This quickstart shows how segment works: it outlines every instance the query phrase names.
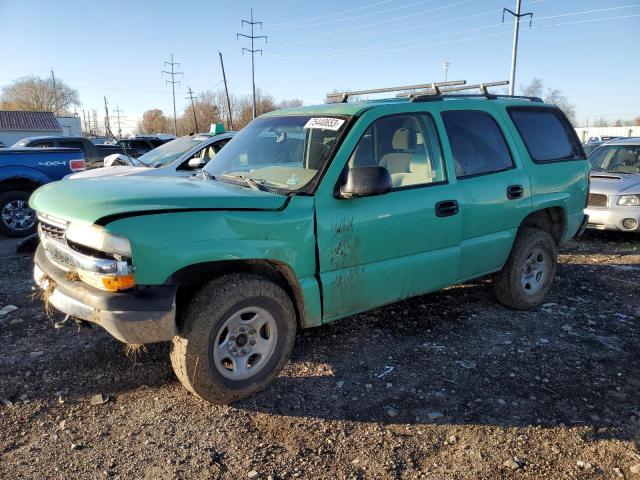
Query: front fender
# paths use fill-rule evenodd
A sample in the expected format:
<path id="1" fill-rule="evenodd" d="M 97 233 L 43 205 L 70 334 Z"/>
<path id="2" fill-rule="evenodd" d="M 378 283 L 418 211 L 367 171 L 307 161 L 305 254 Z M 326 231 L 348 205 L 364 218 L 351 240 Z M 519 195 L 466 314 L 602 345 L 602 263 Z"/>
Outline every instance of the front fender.
<path id="1" fill-rule="evenodd" d="M 315 240 L 313 224 L 313 197 L 294 197 L 284 211 L 191 211 L 140 215 L 117 220 L 108 224 L 106 230 L 126 236 L 131 243 L 133 262 L 136 268 L 136 283 L 141 284 L 161 284 L 176 271 L 194 264 L 214 261 L 260 259 L 276 261 L 287 265 L 299 279 L 315 275 Z"/>
<path id="2" fill-rule="evenodd" d="M 23 166 L 8 166 L 6 167 L 0 167 L 0 185 L 6 182 L 17 181 L 26 181 L 40 185 L 42 185 L 53 181 L 53 179 L 40 171 L 35 169 Z"/>

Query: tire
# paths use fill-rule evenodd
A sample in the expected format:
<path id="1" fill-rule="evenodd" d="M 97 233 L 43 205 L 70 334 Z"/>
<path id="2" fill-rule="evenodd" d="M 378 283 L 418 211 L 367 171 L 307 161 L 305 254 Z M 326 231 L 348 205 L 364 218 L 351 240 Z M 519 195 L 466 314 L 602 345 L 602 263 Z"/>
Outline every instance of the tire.
<path id="1" fill-rule="evenodd" d="M 519 310 L 527 310 L 535 308 L 543 303 L 546 295 L 551 287 L 555 276 L 557 264 L 557 251 L 555 241 L 549 233 L 541 229 L 525 227 L 520 229 L 508 259 L 501 271 L 497 273 L 494 279 L 494 289 L 498 301 L 504 305 Z"/>
<path id="2" fill-rule="evenodd" d="M 34 233 L 37 227 L 37 220 L 35 215 L 35 211 L 28 207 L 28 201 L 30 196 L 30 192 L 20 191 L 10 191 L 0 194 L 0 232 L 11 237 L 25 237 Z"/>
<path id="3" fill-rule="evenodd" d="M 245 398 L 262 389 L 272 381 L 282 368 L 289 357 L 294 343 L 297 323 L 295 309 L 287 293 L 278 285 L 262 277 L 245 274 L 234 274 L 220 277 L 204 285 L 194 296 L 185 310 L 182 332 L 173 339 L 170 356 L 174 372 L 182 384 L 190 391 L 206 401 L 217 404 L 226 404 Z M 254 373 L 251 368 L 258 368 Z M 259 327 L 264 322 L 265 327 Z"/>

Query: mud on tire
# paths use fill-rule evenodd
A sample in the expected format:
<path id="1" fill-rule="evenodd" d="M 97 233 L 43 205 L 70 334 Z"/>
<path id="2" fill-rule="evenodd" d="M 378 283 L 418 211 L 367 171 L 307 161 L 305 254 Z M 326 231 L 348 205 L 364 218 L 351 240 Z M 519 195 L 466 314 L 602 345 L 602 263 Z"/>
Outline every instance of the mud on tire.
<path id="1" fill-rule="evenodd" d="M 175 374 L 184 386 L 194 394 L 212 403 L 225 404 L 244 398 L 260 390 L 273 380 L 288 359 L 294 343 L 296 330 L 296 315 L 294 307 L 287 293 L 278 285 L 262 277 L 244 274 L 234 274 L 220 277 L 206 284 L 195 294 L 184 313 L 184 323 L 180 333 L 172 342 L 170 357 Z"/>
<path id="2" fill-rule="evenodd" d="M 493 280 L 495 294 L 499 302 L 514 309 L 525 310 L 535 308 L 544 302 L 544 299 L 552 284 L 555 276 L 557 263 L 557 249 L 553 237 L 546 231 L 535 228 L 524 227 L 520 229 L 517 236 L 508 259 L 501 271 L 496 274 Z"/>

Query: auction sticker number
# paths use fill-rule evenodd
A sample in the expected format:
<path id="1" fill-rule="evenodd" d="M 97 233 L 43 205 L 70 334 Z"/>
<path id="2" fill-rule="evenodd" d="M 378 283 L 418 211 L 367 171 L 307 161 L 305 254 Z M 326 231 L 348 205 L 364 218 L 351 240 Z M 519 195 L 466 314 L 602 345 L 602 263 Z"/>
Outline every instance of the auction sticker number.
<path id="1" fill-rule="evenodd" d="M 335 131 L 339 130 L 343 124 L 345 120 L 337 118 L 319 117 L 314 117 L 309 120 L 304 126 L 305 129 L 311 129 L 313 128 L 318 129 L 322 129 Z"/>

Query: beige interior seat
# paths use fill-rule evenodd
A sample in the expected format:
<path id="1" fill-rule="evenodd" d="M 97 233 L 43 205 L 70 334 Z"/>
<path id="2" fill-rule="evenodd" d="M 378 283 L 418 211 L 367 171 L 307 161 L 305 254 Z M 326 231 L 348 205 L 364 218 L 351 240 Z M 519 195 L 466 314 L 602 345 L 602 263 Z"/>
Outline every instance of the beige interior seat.
<path id="1" fill-rule="evenodd" d="M 404 152 L 395 152 L 384 155 L 380 161 L 380 165 L 386 168 L 390 174 L 403 173 L 409 173 L 412 155 L 409 151 L 410 130 L 407 128 L 399 128 L 394 133 L 392 140 L 392 147 L 396 150 L 404 150 Z"/>

